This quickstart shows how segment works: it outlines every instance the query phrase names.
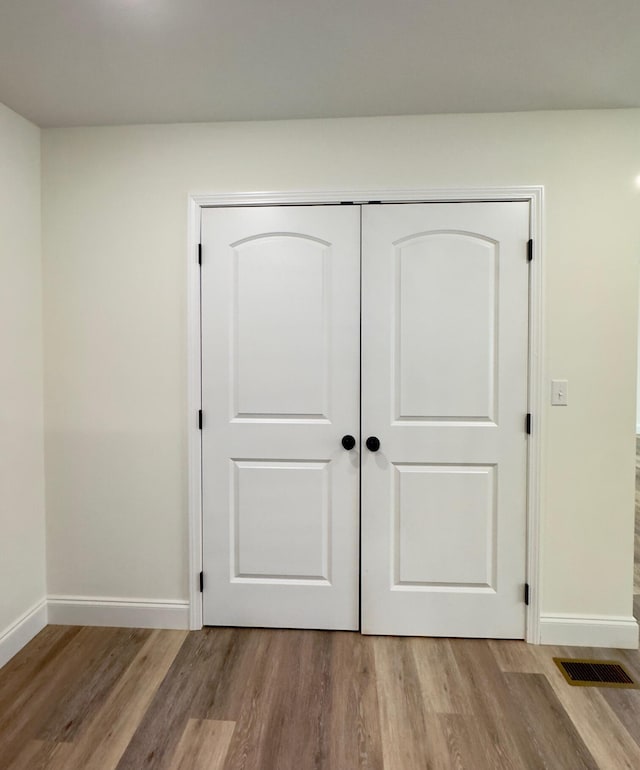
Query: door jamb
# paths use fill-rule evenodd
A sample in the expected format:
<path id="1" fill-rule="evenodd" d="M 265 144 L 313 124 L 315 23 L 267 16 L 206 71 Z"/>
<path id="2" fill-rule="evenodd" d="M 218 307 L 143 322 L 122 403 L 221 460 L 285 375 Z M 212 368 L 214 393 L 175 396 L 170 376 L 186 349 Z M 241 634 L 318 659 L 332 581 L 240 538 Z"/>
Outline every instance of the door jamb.
<path id="1" fill-rule="evenodd" d="M 279 205 L 325 205 L 346 203 L 365 204 L 373 201 L 383 203 L 527 201 L 530 208 L 530 236 L 534 244 L 533 259 L 530 263 L 529 298 L 529 351 L 528 412 L 532 414 L 527 463 L 527 542 L 526 579 L 529 586 L 529 604 L 526 608 L 526 642 L 540 644 L 540 596 L 541 584 L 540 551 L 541 546 L 542 416 L 545 375 L 543 349 L 543 214 L 544 186 L 513 187 L 456 189 L 362 190 L 189 194 L 188 199 L 187 260 L 187 403 L 189 561 L 189 625 L 192 630 L 201 629 L 203 622 L 203 595 L 200 589 L 200 574 L 203 568 L 202 539 L 203 514 L 202 507 L 202 452 L 198 413 L 201 408 L 201 336 L 200 313 L 201 306 L 199 253 L 202 208 L 207 207 Z"/>

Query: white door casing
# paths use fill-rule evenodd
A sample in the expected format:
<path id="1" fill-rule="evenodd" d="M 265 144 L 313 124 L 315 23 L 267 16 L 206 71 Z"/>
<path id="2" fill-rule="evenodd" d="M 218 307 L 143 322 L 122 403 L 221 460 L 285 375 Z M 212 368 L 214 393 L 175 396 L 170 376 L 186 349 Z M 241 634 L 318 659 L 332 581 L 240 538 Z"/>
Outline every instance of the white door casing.
<path id="1" fill-rule="evenodd" d="M 359 435 L 359 274 L 360 224 L 358 207 L 281 207 L 211 208 L 202 213 L 201 317 L 202 369 L 203 564 L 206 577 L 204 624 L 313 628 L 358 629 L 359 536 L 358 501 L 359 445 L 347 452 L 340 443 L 344 434 Z"/>
<path id="2" fill-rule="evenodd" d="M 367 206 L 363 208 L 362 343 L 362 437 L 375 436 L 382 442 L 378 452 L 362 451 L 362 629 L 364 633 L 507 638 L 525 637 L 525 609 L 527 437 L 524 429 L 527 409 L 528 275 L 529 204 L 524 201 Z"/>

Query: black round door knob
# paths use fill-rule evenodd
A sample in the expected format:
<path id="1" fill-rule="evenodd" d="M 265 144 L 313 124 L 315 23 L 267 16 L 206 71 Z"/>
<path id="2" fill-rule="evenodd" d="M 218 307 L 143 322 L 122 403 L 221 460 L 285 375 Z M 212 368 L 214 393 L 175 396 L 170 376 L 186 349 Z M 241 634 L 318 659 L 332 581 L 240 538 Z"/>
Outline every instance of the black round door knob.
<path id="1" fill-rule="evenodd" d="M 372 452 L 377 452 L 380 448 L 380 441 L 376 436 L 371 436 L 366 439 L 366 447 Z"/>
<path id="2" fill-rule="evenodd" d="M 356 444 L 356 439 L 351 435 L 346 434 L 342 439 L 341 442 L 344 449 L 349 450 L 353 449 Z"/>

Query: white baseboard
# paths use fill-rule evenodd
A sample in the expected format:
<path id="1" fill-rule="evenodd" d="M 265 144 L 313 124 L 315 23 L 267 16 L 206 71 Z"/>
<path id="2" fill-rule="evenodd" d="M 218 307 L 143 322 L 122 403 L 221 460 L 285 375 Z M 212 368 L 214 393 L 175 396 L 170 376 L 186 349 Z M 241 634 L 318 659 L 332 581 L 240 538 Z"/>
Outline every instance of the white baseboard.
<path id="1" fill-rule="evenodd" d="M 104 626 L 189 630 L 189 605 L 187 601 L 114 598 L 57 595 L 43 599 L 31 608 L 0 634 L 0 667 L 4 665 L 48 624 Z M 639 626 L 635 618 L 620 616 L 584 616 L 561 614 L 545 614 L 540 619 L 540 643 L 548 645 L 604 647 L 626 649 L 638 649 L 639 637 Z"/>
<path id="2" fill-rule="evenodd" d="M 188 601 L 166 600 L 131 599 L 112 597 L 64 596 L 56 595 L 48 597 L 48 623 L 53 624 L 145 628 L 174 629 L 189 630 L 189 605 Z"/>
<path id="3" fill-rule="evenodd" d="M 47 625 L 47 600 L 43 599 L 28 610 L 9 627 L 0 633 L 0 668 L 4 665 Z"/>
<path id="4" fill-rule="evenodd" d="M 619 616 L 587 616 L 552 614 L 542 615 L 540 622 L 540 643 L 552 645 L 604 647 L 627 649 L 637 649 L 639 640 L 639 626 L 635 618 Z"/>

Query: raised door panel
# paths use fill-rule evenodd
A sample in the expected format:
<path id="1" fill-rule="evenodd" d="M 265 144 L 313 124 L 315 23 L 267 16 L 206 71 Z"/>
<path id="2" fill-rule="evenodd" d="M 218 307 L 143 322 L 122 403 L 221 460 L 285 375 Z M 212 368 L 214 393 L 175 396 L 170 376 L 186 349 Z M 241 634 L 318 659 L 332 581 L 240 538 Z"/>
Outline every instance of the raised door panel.
<path id="1" fill-rule="evenodd" d="M 254 237 L 233 245 L 233 347 L 231 353 L 234 364 L 233 417 L 243 419 L 283 419 L 301 417 L 316 419 L 328 419 L 330 366 L 329 358 L 331 299 L 328 274 L 331 258 L 329 243 L 294 233 Z"/>
<path id="2" fill-rule="evenodd" d="M 409 236 L 396 243 L 394 261 L 396 290 L 394 314 L 396 358 L 395 365 L 396 419 L 404 421 L 463 420 L 495 421 L 497 396 L 495 375 L 496 359 L 498 257 L 495 242 L 471 233 L 455 232 L 427 232 Z"/>
<path id="3" fill-rule="evenodd" d="M 329 554 L 331 517 L 329 462 L 255 461 L 237 461 L 232 462 L 233 472 L 231 507 L 232 554 L 231 575 L 232 581 L 274 582 L 306 580 L 328 582 L 330 578 Z"/>
<path id="4" fill-rule="evenodd" d="M 394 468 L 394 587 L 408 586 L 427 591 L 444 587 L 475 587 L 493 591 L 495 584 L 495 563 L 496 507 L 495 467 L 466 465 L 455 466 L 396 464 Z"/>

